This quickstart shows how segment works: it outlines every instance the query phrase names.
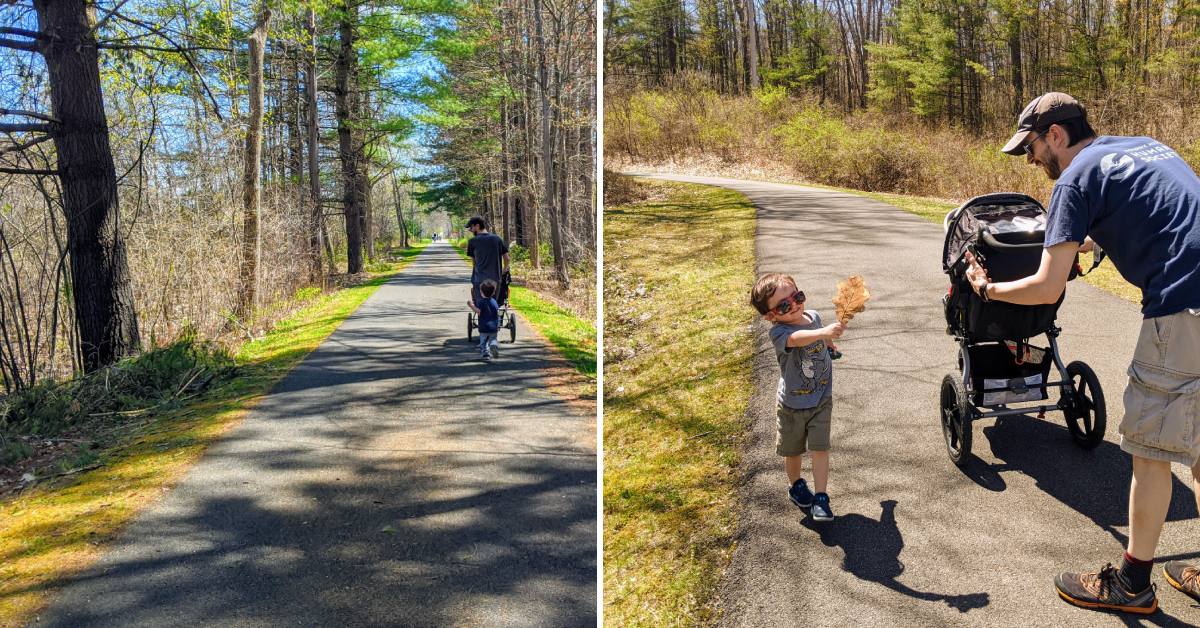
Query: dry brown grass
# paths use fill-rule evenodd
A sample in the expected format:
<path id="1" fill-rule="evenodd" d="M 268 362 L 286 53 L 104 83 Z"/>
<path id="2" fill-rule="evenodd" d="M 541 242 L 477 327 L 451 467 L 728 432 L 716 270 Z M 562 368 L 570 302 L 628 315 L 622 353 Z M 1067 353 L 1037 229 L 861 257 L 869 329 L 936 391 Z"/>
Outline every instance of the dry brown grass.
<path id="1" fill-rule="evenodd" d="M 1024 161 L 998 152 L 1011 133 L 1011 125 L 997 123 L 977 136 L 961 129 L 925 124 L 913 119 L 863 111 L 848 116 L 766 90 L 754 96 L 723 96 L 701 87 L 683 86 L 674 90 L 613 93 L 606 95 L 605 128 L 606 168 L 615 170 L 650 165 L 657 170 L 822 184 L 861 190 L 924 196 L 960 202 L 978 194 L 999 191 L 1018 191 L 1046 201 L 1052 184 L 1039 169 L 1027 166 Z M 1099 102 L 1089 108 L 1093 124 L 1101 134 L 1149 134 L 1175 148 L 1195 167 L 1200 164 L 1200 125 L 1178 106 L 1163 106 L 1152 115 L 1112 102 Z"/>

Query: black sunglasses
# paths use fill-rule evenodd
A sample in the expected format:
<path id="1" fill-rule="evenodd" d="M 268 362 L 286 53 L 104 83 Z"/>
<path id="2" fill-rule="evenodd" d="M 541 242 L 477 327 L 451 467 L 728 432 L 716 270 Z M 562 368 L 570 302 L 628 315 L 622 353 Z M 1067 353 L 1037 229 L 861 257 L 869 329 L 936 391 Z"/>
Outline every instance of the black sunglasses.
<path id="1" fill-rule="evenodd" d="M 771 311 L 779 315 L 787 315 L 792 309 L 793 305 L 800 306 L 804 303 L 806 298 L 803 291 L 798 291 L 779 302 Z"/>

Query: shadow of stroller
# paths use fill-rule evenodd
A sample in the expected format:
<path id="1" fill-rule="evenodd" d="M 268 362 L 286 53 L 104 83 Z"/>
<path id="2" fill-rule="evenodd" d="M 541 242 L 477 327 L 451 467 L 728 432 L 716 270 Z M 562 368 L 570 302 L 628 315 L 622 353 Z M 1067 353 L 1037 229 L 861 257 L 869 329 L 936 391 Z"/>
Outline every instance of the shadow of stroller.
<path id="1" fill-rule="evenodd" d="M 987 606 L 989 602 L 989 595 L 985 592 L 961 595 L 953 595 L 915 590 L 897 580 L 906 568 L 899 558 L 904 545 L 903 538 L 895 519 L 896 500 L 881 501 L 882 512 L 879 521 L 855 513 L 838 516 L 833 522 L 819 523 L 807 517 L 803 520 L 802 525 L 818 533 L 823 544 L 829 547 L 841 547 L 845 556 L 842 568 L 861 580 L 874 582 L 899 593 L 920 600 L 944 603 L 962 613 Z"/>
<path id="2" fill-rule="evenodd" d="M 1113 443 L 1105 441 L 1089 452 L 1073 444 L 1063 425 L 1027 416 L 998 417 L 995 424 L 982 429 L 994 456 L 1005 464 L 989 465 L 992 473 L 1019 471 L 1035 481 L 1038 488 L 1074 510 L 1086 516 L 1123 546 L 1127 544 L 1128 536 L 1115 528 L 1128 525 L 1128 497 L 1132 471 L 1131 456 Z M 1172 497 L 1167 517 L 1167 522 L 1186 520 L 1197 517 L 1197 511 L 1191 488 L 1177 477 L 1172 477 Z M 1190 553 L 1170 558 L 1193 558 L 1200 553 Z M 972 464 L 984 464 L 977 458 Z"/>

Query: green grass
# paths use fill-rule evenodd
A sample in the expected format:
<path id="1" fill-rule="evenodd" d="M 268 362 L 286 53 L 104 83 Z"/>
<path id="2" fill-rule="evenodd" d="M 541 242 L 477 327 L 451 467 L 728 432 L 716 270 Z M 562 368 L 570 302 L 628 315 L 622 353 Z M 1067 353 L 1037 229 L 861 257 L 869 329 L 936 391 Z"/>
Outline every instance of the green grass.
<path id="1" fill-rule="evenodd" d="M 592 379 L 596 377 L 596 358 L 597 334 L 594 325 L 577 317 L 570 311 L 553 304 L 539 297 L 536 292 L 522 287 L 513 286 L 510 290 L 510 303 L 521 313 L 523 317 L 556 347 L 578 372 Z"/>
<path id="2" fill-rule="evenodd" d="M 736 486 L 740 444 L 747 429 L 745 413 L 751 389 L 752 324 L 756 316 L 747 299 L 753 279 L 755 211 L 745 196 L 722 188 L 641 180 L 630 183 L 651 199 L 605 208 L 605 312 L 604 519 L 605 625 L 610 626 L 673 626 L 709 624 L 717 620 L 716 587 L 733 551 L 736 522 Z"/>
<path id="3" fill-rule="evenodd" d="M 423 248 L 423 244 L 401 255 L 401 261 L 388 265 L 388 271 L 359 285 L 324 295 L 281 323 L 264 338 L 245 344 L 237 354 L 240 376 L 186 406 L 133 423 L 118 443 L 100 452 L 81 452 L 77 461 L 103 461 L 102 467 L 57 482 L 38 485 L 0 505 L 0 626 L 23 625 L 44 605 L 52 583 L 89 565 L 99 557 L 104 547 L 139 510 L 155 501 L 176 483 L 212 442 L 234 425 L 266 392 L 331 333 L 381 285 L 396 274 Z"/>

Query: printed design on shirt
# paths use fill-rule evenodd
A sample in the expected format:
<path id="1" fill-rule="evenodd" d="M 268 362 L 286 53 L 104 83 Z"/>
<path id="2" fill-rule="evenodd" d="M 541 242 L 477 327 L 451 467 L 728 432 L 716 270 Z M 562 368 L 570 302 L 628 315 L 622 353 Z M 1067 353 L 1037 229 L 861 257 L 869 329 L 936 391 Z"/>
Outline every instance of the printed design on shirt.
<path id="1" fill-rule="evenodd" d="M 1133 158 L 1127 154 L 1117 153 L 1113 152 L 1105 155 L 1101 160 L 1100 166 L 1103 174 L 1111 179 L 1119 181 L 1124 179 L 1134 172 L 1136 165 Z"/>
<path id="2" fill-rule="evenodd" d="M 828 385 L 828 355 L 824 343 L 817 342 L 800 349 L 797 356 L 800 361 L 802 379 L 799 387 L 790 391 L 790 395 L 808 395 L 823 387 Z"/>

